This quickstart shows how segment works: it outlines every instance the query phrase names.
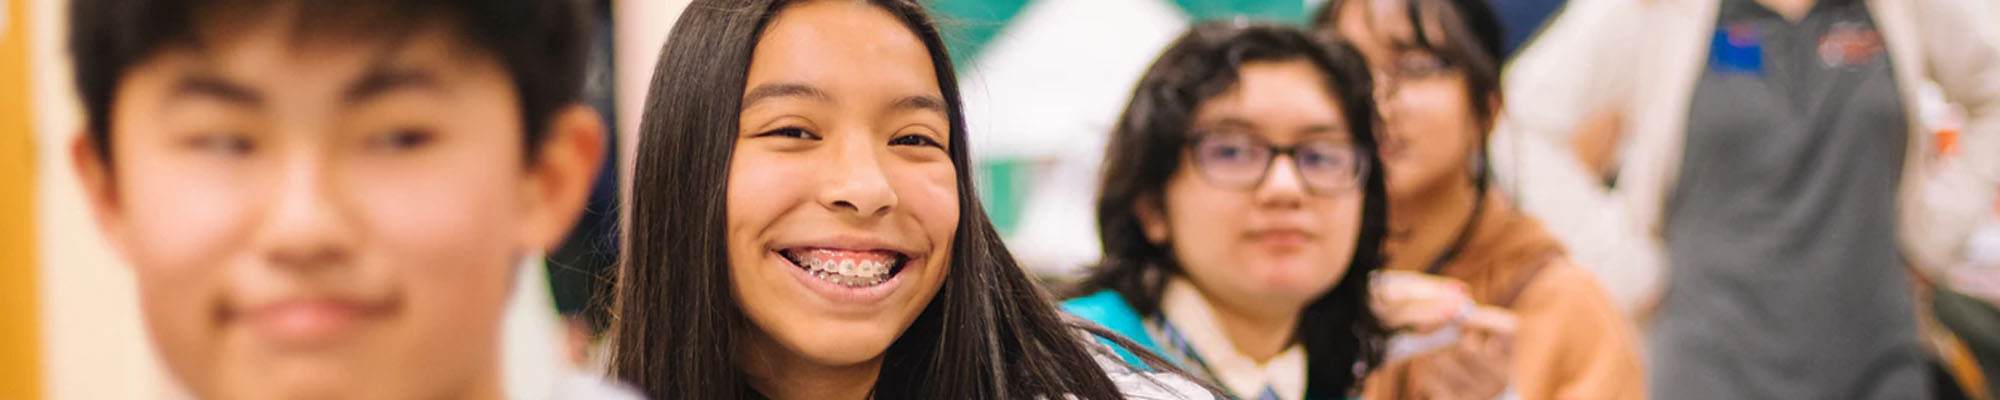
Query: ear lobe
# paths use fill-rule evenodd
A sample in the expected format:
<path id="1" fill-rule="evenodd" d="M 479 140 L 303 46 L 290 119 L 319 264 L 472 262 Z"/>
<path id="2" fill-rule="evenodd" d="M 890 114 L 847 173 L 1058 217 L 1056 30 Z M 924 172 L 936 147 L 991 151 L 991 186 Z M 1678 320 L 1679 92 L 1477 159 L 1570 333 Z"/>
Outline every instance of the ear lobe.
<path id="1" fill-rule="evenodd" d="M 1155 245 L 1163 245 L 1169 242 L 1169 225 L 1162 209 L 1163 203 L 1158 196 L 1146 195 L 1134 201 L 1133 208 L 1141 226 L 1143 233 L 1148 241 Z"/>
<path id="2" fill-rule="evenodd" d="M 536 152 L 536 158 L 529 171 L 529 207 L 527 244 L 537 251 L 550 251 L 564 240 L 584 209 L 605 153 L 606 132 L 600 116 L 595 110 L 585 105 L 575 104 L 560 110 L 551 120 L 541 146 Z"/>
<path id="3" fill-rule="evenodd" d="M 124 253 L 126 245 L 122 210 L 114 176 L 107 154 L 100 154 L 97 149 L 97 143 L 86 130 L 78 130 L 69 146 L 71 166 L 78 179 L 93 220 L 111 245 L 120 253 Z"/>

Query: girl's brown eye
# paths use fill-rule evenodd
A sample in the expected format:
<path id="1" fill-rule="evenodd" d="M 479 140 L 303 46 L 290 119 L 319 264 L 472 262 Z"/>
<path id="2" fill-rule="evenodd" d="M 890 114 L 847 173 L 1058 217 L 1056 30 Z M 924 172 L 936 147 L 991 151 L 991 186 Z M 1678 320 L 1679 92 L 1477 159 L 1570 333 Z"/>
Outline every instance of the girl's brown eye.
<path id="1" fill-rule="evenodd" d="M 945 148 L 942 144 L 927 136 L 914 134 L 897 137 L 891 140 L 890 145 L 895 146 L 920 146 L 935 147 L 941 149 Z"/>
<path id="2" fill-rule="evenodd" d="M 754 137 L 764 137 L 768 136 L 775 137 L 781 137 L 799 139 L 817 140 L 818 136 L 799 128 L 786 127 L 773 130 L 758 134 Z"/>

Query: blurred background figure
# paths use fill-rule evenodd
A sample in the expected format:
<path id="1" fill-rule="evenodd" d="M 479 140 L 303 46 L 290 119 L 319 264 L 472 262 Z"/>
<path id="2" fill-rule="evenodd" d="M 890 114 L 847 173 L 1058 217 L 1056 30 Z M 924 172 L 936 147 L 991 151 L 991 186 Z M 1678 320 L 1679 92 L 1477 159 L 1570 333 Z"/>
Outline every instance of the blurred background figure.
<path id="1" fill-rule="evenodd" d="M 228 2 L 159 3 L 79 0 L 71 5 L 68 42 L 87 123 L 71 138 L 70 155 L 97 225 L 133 267 L 146 331 L 176 383 L 196 397 L 225 399 L 303 396 L 504 398 L 508 381 L 501 362 L 503 314 L 522 259 L 555 247 L 574 224 L 605 152 L 603 119 L 580 100 L 590 28 L 582 2 L 560 0 L 496 10 L 493 4 Z"/>
<path id="2" fill-rule="evenodd" d="M 1989 11 L 1970 1 L 1762 0 L 1627 1 L 1576 2 L 1531 44 L 1507 72 L 1509 109 L 1494 141 L 1503 186 L 1517 191 L 1524 208 L 1541 219 L 1588 264 L 1598 264 L 1603 278 L 1647 326 L 1650 389 L 1654 397 L 1669 399 L 1776 398 L 1928 398 L 1934 386 L 1919 335 L 1916 282 L 1934 281 L 1963 258 L 1967 234 L 1990 214 L 2000 160 L 2000 72 Z M 1953 157 L 1940 156 L 1919 107 L 1926 82 L 1936 82 L 1945 100 L 1962 108 L 1965 122 Z"/>
<path id="3" fill-rule="evenodd" d="M 1644 398 L 1644 383 L 1633 326 L 1590 272 L 1573 265 L 1556 239 L 1491 186 L 1486 138 L 1502 109 L 1499 61 L 1505 58 L 1500 20 L 1483 0 L 1334 0 L 1314 17 L 1314 26 L 1326 35 L 1353 41 L 1367 57 L 1378 83 L 1391 211 L 1386 269 L 1446 276 L 1464 282 L 1477 303 L 1503 309 L 1519 318 L 1517 332 L 1468 331 L 1461 334 L 1456 344 L 1402 363 L 1388 365 L 1367 383 L 1368 398 L 1491 399 L 1504 389 L 1529 399 L 1611 399 Z"/>
<path id="4" fill-rule="evenodd" d="M 71 71 L 72 59 L 65 40 L 71 22 L 70 1 L 12 0 L 0 15 L 0 54 L 0 76 L 23 85 L 7 85 L 0 102 L 8 127 L 0 132 L 6 166 L 26 166 L 24 179 L 10 171 L 0 187 L 5 199 L 26 198 L 32 218 L 4 220 L 0 242 L 36 249 L 31 252 L 5 252 L 30 258 L 6 260 L 0 280 L 10 287 L 0 301 L 6 307 L 0 337 L 0 375 L 30 383 L 0 382 L 0 398 L 183 398 L 188 388 L 167 375 L 141 320 L 135 278 L 142 266 L 127 265 L 91 225 L 77 175 L 69 166 L 86 164 L 67 149 L 86 122 Z M 564 362 L 562 333 L 540 249 L 509 249 L 511 260 L 460 280 L 501 295 L 507 300 L 459 310 L 454 316 L 497 328 L 492 332 L 464 332 L 459 343 L 501 353 L 485 360 L 507 395 L 527 397 L 573 389 L 576 383 L 597 380 L 582 372 L 587 366 Z M 560 35 L 578 41 L 537 57 L 571 66 L 569 72 L 544 74 L 552 81 L 568 82 L 571 100 L 608 105 L 609 37 L 581 31 Z M 153 12 L 125 6 L 87 8 L 109 14 L 125 40 L 151 35 L 128 33 L 134 26 L 195 25 L 188 5 L 144 4 L 165 11 Z M 587 18 L 570 24 L 571 29 L 609 18 L 608 1 L 575 1 L 568 13 L 542 13 Z M 594 176 L 611 178 L 614 168 L 580 169 L 577 209 Z M 186 224 L 169 234 L 191 238 L 213 225 Z M 616 186 L 597 184 L 598 220 L 611 207 L 604 190 Z M 484 43 L 498 47 L 523 47 L 533 42 L 502 37 Z M 266 30 L 246 35 L 282 43 L 287 34 Z M 211 113 L 175 122 L 213 122 L 224 119 Z M 470 225 L 432 224 L 428 229 L 465 231 Z M 369 39 L 396 35 L 355 28 Z M 448 284 L 454 280 L 419 279 L 415 285 Z M 161 23 L 138 24 L 125 21 L 143 16 Z M 214 141 L 209 149 L 226 150 L 232 142 Z M 585 58 L 586 38 L 597 53 Z M 594 113 L 583 120 L 605 126 Z M 328 83 L 314 77 L 297 85 Z M 327 24 L 349 29 L 366 24 Z M 389 20 L 414 18 L 392 12 Z M 17 208 L 10 202 L 4 206 L 10 216 Z M 196 214 L 187 207 L 175 207 L 184 214 Z M 203 192 L 186 188 L 175 195 Z M 325 54 L 301 51 L 303 58 Z M 366 25 L 389 32 L 387 25 Z M 489 143 L 484 140 L 465 140 L 467 144 Z M 469 261 L 480 255 L 458 254 Z M 573 87 L 588 81 L 589 90 Z M 611 148 L 609 141 L 591 142 Z M 412 202 L 404 210 L 418 210 Z"/>
<path id="5" fill-rule="evenodd" d="M 1378 269 L 1388 207 L 1379 158 L 1375 156 L 1375 114 L 1364 61 L 1352 48 L 1316 42 L 1300 29 L 1260 24 L 1215 22 L 1197 25 L 1169 46 L 1142 78 L 1109 141 L 1096 215 L 1106 255 L 1064 305 L 1066 310 L 1114 330 L 1183 367 L 1224 387 L 1233 397 L 1264 400 L 1347 397 L 1363 375 L 1381 361 L 1385 333 L 1370 306 L 1371 274 Z"/>

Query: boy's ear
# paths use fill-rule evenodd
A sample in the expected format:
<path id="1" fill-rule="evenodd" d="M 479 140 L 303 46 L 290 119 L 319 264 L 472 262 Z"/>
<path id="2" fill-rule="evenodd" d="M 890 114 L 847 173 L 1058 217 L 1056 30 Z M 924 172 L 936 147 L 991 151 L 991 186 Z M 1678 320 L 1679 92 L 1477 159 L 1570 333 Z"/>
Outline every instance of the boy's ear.
<path id="1" fill-rule="evenodd" d="M 528 200 L 529 204 L 527 243 L 536 250 L 551 251 L 565 238 L 583 211 L 605 153 L 606 130 L 600 116 L 593 108 L 580 104 L 574 104 L 559 111 L 549 120 L 548 130 L 529 170 Z"/>
<path id="2" fill-rule="evenodd" d="M 1158 195 L 1143 195 L 1134 201 L 1133 209 L 1141 226 L 1142 231 L 1149 243 L 1157 246 L 1167 244 L 1169 237 L 1168 223 L 1163 210 L 1163 203 Z"/>
<path id="3" fill-rule="evenodd" d="M 124 254 L 126 232 L 119 196 L 109 161 L 105 155 L 98 152 L 96 142 L 86 130 L 80 130 L 75 135 L 69 147 L 72 168 L 77 176 L 86 202 L 94 221 L 100 230 L 116 251 Z"/>

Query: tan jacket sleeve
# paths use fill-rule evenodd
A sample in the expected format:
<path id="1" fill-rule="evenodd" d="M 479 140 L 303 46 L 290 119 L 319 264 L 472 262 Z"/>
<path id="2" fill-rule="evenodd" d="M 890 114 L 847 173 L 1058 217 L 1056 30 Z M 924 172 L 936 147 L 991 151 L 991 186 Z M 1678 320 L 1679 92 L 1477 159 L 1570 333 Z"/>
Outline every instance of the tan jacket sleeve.
<path id="1" fill-rule="evenodd" d="M 1565 258 L 1556 260 L 1542 270 L 1523 291 L 1514 308 L 1520 320 L 1513 362 L 1515 391 L 1524 399 L 1574 399 L 1607 400 L 1646 398 L 1645 377 L 1639 354 L 1638 341 L 1634 326 L 1592 277 Z"/>

